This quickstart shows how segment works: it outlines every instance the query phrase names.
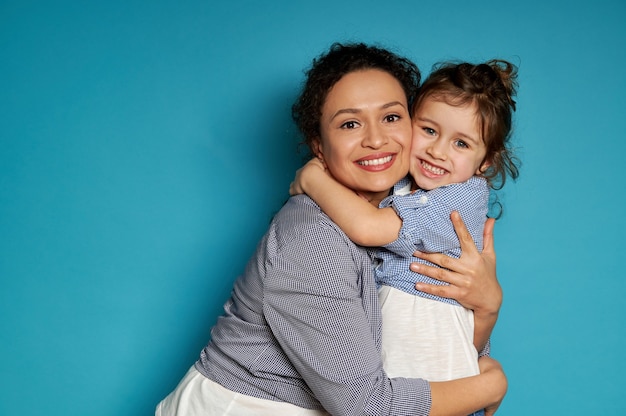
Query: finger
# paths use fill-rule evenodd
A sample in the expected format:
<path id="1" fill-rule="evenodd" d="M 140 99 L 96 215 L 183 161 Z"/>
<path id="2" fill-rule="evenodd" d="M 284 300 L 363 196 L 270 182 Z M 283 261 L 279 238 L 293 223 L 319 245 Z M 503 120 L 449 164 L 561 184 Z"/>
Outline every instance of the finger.
<path id="1" fill-rule="evenodd" d="M 489 254 L 494 253 L 494 241 L 493 234 L 495 223 L 495 219 L 489 218 L 486 222 L 484 227 L 483 236 L 483 254 Z"/>
<path id="2" fill-rule="evenodd" d="M 439 277 L 451 276 L 458 274 L 466 274 L 472 271 L 466 264 L 458 259 L 453 258 L 442 253 L 431 253 L 415 252 L 414 256 L 439 266 L 439 267 L 432 266 L 420 263 L 412 263 L 409 268 L 414 271 L 434 278 L 452 283 L 451 281 L 442 279 Z M 424 271 L 421 271 L 422 267 Z"/>
<path id="3" fill-rule="evenodd" d="M 459 292 L 459 289 L 454 286 L 448 285 L 440 285 L 430 284 L 422 282 L 415 283 L 416 290 L 440 297 L 447 298 L 455 299 Z"/>
<path id="4" fill-rule="evenodd" d="M 415 252 L 414 256 L 427 261 L 436 265 L 440 267 L 436 267 L 421 263 L 415 262 L 410 264 L 410 269 L 415 272 L 426 275 L 435 279 L 440 280 L 439 278 L 442 274 L 443 266 L 440 262 L 445 261 L 444 256 L 440 253 L 431 253 Z"/>
<path id="5" fill-rule="evenodd" d="M 464 275 L 455 271 L 451 271 L 444 268 L 438 267 L 416 262 L 410 264 L 410 270 L 421 274 L 442 282 L 457 286 L 458 285 L 463 285 L 462 280 L 458 278 Z M 455 260 L 444 255 L 440 255 L 442 259 L 451 260 Z M 444 264 L 447 261 L 443 261 Z"/>
<path id="6" fill-rule="evenodd" d="M 289 192 L 290 196 L 298 195 L 302 193 L 303 193 L 301 188 L 298 186 L 297 185 L 295 181 L 290 183 Z"/>
<path id="7" fill-rule="evenodd" d="M 461 252 L 464 253 L 467 251 L 477 251 L 474 240 L 468 230 L 460 215 L 456 210 L 451 213 L 451 219 L 456 233 L 459 239 L 461 247 Z"/>
<path id="8" fill-rule="evenodd" d="M 410 269 L 414 272 L 422 274 L 432 278 L 438 280 L 442 281 L 444 269 L 416 262 L 410 264 Z"/>
<path id="9" fill-rule="evenodd" d="M 312 158 L 308 163 L 319 168 L 324 171 L 326 170 L 326 165 L 324 160 L 318 156 L 319 157 Z"/>

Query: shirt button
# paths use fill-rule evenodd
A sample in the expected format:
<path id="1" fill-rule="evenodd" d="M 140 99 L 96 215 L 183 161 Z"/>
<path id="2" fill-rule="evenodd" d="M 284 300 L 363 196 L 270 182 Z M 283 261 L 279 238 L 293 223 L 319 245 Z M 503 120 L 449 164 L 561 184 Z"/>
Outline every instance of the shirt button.
<path id="1" fill-rule="evenodd" d="M 421 195 L 418 201 L 418 202 L 422 204 L 426 204 L 428 201 L 428 197 L 425 195 Z"/>

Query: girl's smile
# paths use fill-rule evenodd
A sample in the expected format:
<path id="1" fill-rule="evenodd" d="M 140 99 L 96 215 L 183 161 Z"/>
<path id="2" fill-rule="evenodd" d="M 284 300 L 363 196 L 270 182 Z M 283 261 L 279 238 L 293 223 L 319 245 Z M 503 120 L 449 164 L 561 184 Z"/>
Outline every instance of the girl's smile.
<path id="1" fill-rule="evenodd" d="M 475 105 L 455 106 L 428 96 L 421 104 L 417 110 L 413 122 L 413 138 L 411 152 L 411 174 L 420 189 L 429 190 L 453 183 L 460 183 L 469 180 L 473 175 L 480 174 L 481 168 L 486 167 L 484 160 L 486 153 L 486 147 L 482 138 Z"/>

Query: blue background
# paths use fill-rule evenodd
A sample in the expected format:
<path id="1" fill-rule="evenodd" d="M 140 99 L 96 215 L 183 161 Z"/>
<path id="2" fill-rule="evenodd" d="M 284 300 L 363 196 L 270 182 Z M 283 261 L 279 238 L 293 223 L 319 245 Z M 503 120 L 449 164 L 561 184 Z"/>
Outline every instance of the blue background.
<path id="1" fill-rule="evenodd" d="M 383 2 L 326 0 L 301 4 L 293 1 L 111 1 L 95 3 L 64 1 L 1 1 L 0 13 L 0 415 L 146 415 L 173 388 L 198 355 L 232 285 L 271 218 L 285 200 L 291 179 L 302 160 L 289 110 L 310 61 L 336 40 L 375 42 L 412 58 L 426 74 L 435 62 L 446 59 L 481 60 L 499 57 L 519 64 L 520 78 L 515 138 L 523 164 L 520 180 L 507 184 L 502 195 L 505 213 L 496 226 L 498 274 L 506 296 L 493 338 L 493 355 L 503 363 L 511 384 L 500 415 L 622 415 L 626 413 L 624 344 L 626 340 L 626 280 L 620 263 L 625 225 L 622 176 L 626 146 L 624 123 L 626 104 L 626 3 L 619 1 L 408 1 Z"/>

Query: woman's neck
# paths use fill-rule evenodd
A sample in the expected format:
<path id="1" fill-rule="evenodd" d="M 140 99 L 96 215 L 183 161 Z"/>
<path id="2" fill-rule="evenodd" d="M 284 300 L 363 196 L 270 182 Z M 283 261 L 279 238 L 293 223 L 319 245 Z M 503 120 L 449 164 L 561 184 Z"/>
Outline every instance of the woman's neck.
<path id="1" fill-rule="evenodd" d="M 391 189 L 386 191 L 380 192 L 357 192 L 357 194 L 374 206 L 378 207 L 380 203 L 385 197 L 389 196 L 392 190 Z"/>

